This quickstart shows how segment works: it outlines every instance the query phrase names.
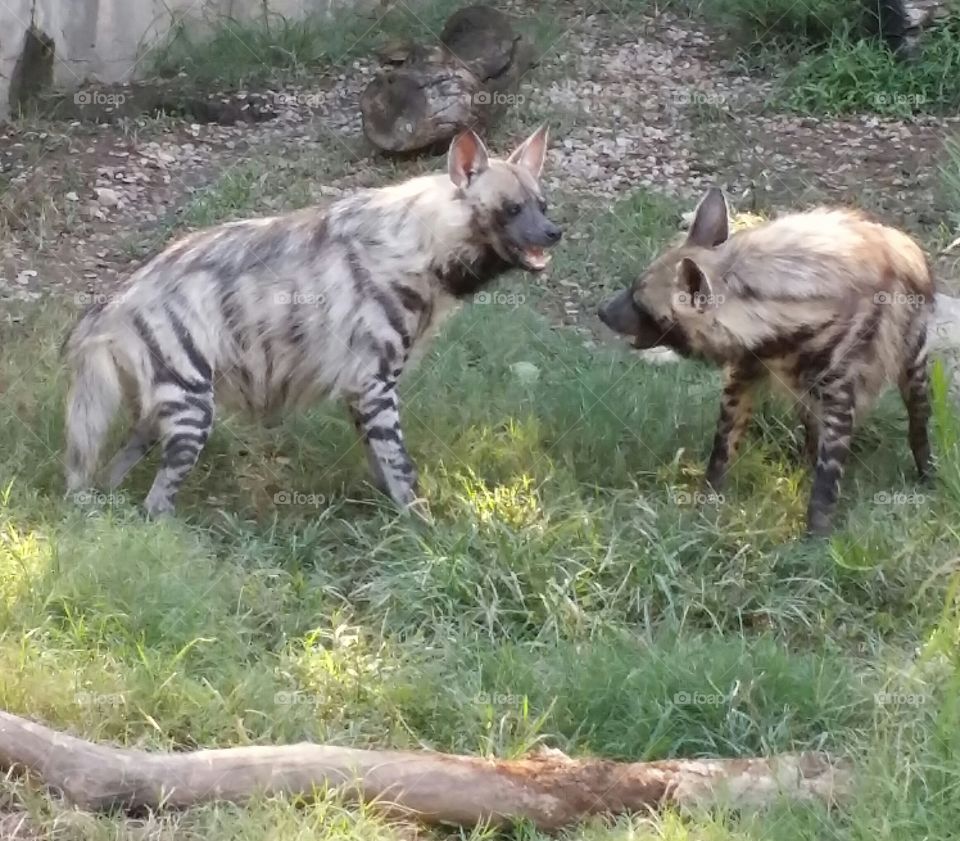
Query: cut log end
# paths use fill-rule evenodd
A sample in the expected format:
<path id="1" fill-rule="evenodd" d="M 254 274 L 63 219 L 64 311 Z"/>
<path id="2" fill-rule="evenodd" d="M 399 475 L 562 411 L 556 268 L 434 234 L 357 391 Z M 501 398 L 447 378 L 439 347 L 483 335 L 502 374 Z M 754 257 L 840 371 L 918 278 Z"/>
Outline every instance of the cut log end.
<path id="1" fill-rule="evenodd" d="M 427 100 L 420 85 L 407 74 L 393 73 L 375 78 L 363 93 L 361 103 L 364 134 L 377 146 L 388 151 L 404 151 L 417 141 L 417 130 L 427 113 Z"/>
<path id="2" fill-rule="evenodd" d="M 490 7 L 472 6 L 455 13 L 448 21 L 441 37 L 441 45 L 433 49 L 404 45 L 402 50 L 391 48 L 380 51 L 388 66 L 368 86 L 361 96 L 360 106 L 365 136 L 378 149 L 393 153 L 402 153 L 433 149 L 448 142 L 461 130 L 470 127 L 484 132 L 499 113 L 498 102 L 517 89 L 521 79 L 533 64 L 533 52 L 522 38 L 514 33 L 506 16 Z"/>

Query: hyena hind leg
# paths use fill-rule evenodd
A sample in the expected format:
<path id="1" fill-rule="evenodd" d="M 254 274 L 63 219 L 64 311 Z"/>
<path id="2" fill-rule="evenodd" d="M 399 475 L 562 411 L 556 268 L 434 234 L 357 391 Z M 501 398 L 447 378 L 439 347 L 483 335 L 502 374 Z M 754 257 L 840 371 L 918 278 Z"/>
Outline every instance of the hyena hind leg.
<path id="1" fill-rule="evenodd" d="M 155 517 L 173 512 L 175 497 L 186 477 L 195 465 L 211 431 L 213 419 L 213 390 L 204 393 L 185 395 L 182 399 L 161 404 L 156 415 L 158 436 L 162 448 L 161 465 L 145 501 L 145 508 L 148 516 Z"/>
<path id="2" fill-rule="evenodd" d="M 158 438 L 152 424 L 141 422 L 135 428 L 129 440 L 113 457 L 105 470 L 107 489 L 114 490 L 120 485 L 133 467 L 141 461 L 157 442 Z"/>
<path id="3" fill-rule="evenodd" d="M 723 486 L 729 468 L 734 459 L 752 416 L 754 397 L 753 391 L 760 376 L 754 366 L 730 366 L 725 373 L 725 384 L 722 397 L 720 415 L 706 474 L 706 481 L 711 488 L 718 490 Z"/>
<path id="4" fill-rule="evenodd" d="M 925 353 L 921 352 L 915 360 L 904 368 L 899 383 L 900 391 L 908 412 L 908 439 L 919 476 L 924 482 L 932 477 L 932 466 L 928 427 L 931 411 L 927 362 Z"/>
<path id="5" fill-rule="evenodd" d="M 807 529 L 809 534 L 817 536 L 828 535 L 832 529 L 832 520 L 839 498 L 840 485 L 850 451 L 854 420 L 854 402 L 852 390 L 848 385 L 841 384 L 835 389 L 820 396 L 821 413 L 820 434 L 812 488 L 808 506 Z"/>
<path id="6" fill-rule="evenodd" d="M 816 467 L 820 435 L 820 421 L 815 410 L 801 402 L 798 409 L 798 413 L 803 427 L 802 459 L 812 467 Z"/>
<path id="7" fill-rule="evenodd" d="M 405 508 L 412 506 L 417 500 L 417 472 L 407 452 L 400 424 L 398 402 L 394 381 L 376 378 L 365 391 L 351 402 L 351 411 L 368 453 L 368 457 L 375 479 L 398 506 Z"/>
<path id="8" fill-rule="evenodd" d="M 113 359 L 105 347 L 81 351 L 73 361 L 74 377 L 68 398 L 65 424 L 66 440 L 66 495 L 89 488 L 93 481 L 103 443 L 122 398 L 122 389 Z"/>

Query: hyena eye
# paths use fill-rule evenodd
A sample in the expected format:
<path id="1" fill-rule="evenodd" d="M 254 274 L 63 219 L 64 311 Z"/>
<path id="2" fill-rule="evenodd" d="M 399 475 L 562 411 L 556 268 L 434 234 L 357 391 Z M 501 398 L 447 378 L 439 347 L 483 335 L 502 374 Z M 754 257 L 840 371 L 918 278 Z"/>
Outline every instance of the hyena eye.
<path id="1" fill-rule="evenodd" d="M 541 199 L 538 204 L 541 213 L 546 214 L 548 207 L 546 200 Z"/>
<path id="2" fill-rule="evenodd" d="M 506 212 L 508 216 L 513 217 L 519 215 L 522 209 L 520 204 L 513 202 L 511 202 L 506 205 Z"/>

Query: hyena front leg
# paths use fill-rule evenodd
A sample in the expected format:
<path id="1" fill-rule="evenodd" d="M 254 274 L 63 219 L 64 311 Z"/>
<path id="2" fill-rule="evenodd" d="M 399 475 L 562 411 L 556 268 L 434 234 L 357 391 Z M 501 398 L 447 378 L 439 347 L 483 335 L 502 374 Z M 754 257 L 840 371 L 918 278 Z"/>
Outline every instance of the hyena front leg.
<path id="1" fill-rule="evenodd" d="M 200 453 L 208 438 L 212 427 L 214 410 L 212 389 L 203 392 L 186 394 L 178 400 L 172 400 L 161 403 L 155 415 L 159 440 L 162 447 L 161 465 L 145 501 L 146 512 L 152 517 L 172 513 L 176 495 L 185 478 L 196 463 Z"/>
<path id="2" fill-rule="evenodd" d="M 365 390 L 351 401 L 351 409 L 357 426 L 368 452 L 368 458 L 375 478 L 398 506 L 407 508 L 417 501 L 417 472 L 406 450 L 400 424 L 395 380 L 376 377 Z"/>
<path id="3" fill-rule="evenodd" d="M 376 488 L 383 493 L 388 493 L 386 480 L 382 471 L 380 462 L 366 438 L 364 433 L 363 416 L 355 401 L 348 401 L 348 409 L 358 434 L 364 441 L 364 446 L 366 451 L 369 469 L 373 477 Z"/>
<path id="4" fill-rule="evenodd" d="M 908 413 L 908 439 L 921 481 L 929 479 L 932 472 L 931 454 L 929 441 L 928 424 L 931 413 L 927 359 L 925 345 L 925 337 L 921 337 L 920 344 L 921 348 L 912 361 L 905 366 L 898 385 Z"/>
<path id="5" fill-rule="evenodd" d="M 816 410 L 802 401 L 798 407 L 798 412 L 803 428 L 804 438 L 802 448 L 802 457 L 811 467 L 815 467 L 817 459 L 820 435 L 820 422 Z"/>
<path id="6" fill-rule="evenodd" d="M 820 536 L 830 534 L 833 515 L 839 498 L 840 484 L 850 450 L 854 420 L 854 398 L 852 386 L 848 383 L 841 383 L 818 395 L 820 406 L 820 435 L 812 489 L 808 507 L 807 522 L 807 533 Z"/>
<path id="7" fill-rule="evenodd" d="M 706 474 L 707 485 L 718 491 L 724 484 L 728 468 L 735 457 L 740 443 L 749 424 L 753 409 L 753 391 L 760 375 L 757 366 L 751 363 L 728 366 L 725 370 L 725 383 L 722 398 L 720 415 Z"/>

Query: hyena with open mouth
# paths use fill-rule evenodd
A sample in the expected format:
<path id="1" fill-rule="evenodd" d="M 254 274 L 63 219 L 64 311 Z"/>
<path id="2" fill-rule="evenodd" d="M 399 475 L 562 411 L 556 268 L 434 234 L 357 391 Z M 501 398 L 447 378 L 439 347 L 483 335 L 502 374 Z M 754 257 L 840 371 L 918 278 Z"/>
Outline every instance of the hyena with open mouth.
<path id="1" fill-rule="evenodd" d="M 338 201 L 327 210 L 311 208 L 278 217 L 230 223 L 192 235 L 172 245 L 138 270 L 121 296 L 85 312 L 65 342 L 64 354 L 73 372 L 66 419 L 68 493 L 87 488 L 92 481 L 104 437 L 124 396 L 137 418 L 131 439 L 109 464 L 107 482 L 113 488 L 155 444 L 161 452 L 161 465 L 144 504 L 151 516 L 172 511 L 176 493 L 204 447 L 213 424 L 215 402 L 236 403 L 258 417 L 269 418 L 324 396 L 344 398 L 366 446 L 371 469 L 379 486 L 401 507 L 417 500 L 417 474 L 405 448 L 399 420 L 396 384 L 411 354 L 454 306 L 512 267 L 539 273 L 550 260 L 545 250 L 561 239 L 561 229 L 546 217 L 547 205 L 538 182 L 548 145 L 545 125 L 536 131 L 505 160 L 492 159 L 474 132 L 464 132 L 451 143 L 446 172 L 416 178 L 395 186 L 363 191 Z"/>
<path id="2" fill-rule="evenodd" d="M 888 383 L 897 383 L 908 410 L 909 441 L 920 477 L 926 478 L 931 470 L 927 427 L 930 414 L 927 366 L 927 331 L 934 304 L 934 284 L 925 254 L 907 234 L 874 222 L 851 210 L 823 208 L 791 214 L 729 236 L 729 211 L 721 190 L 711 189 L 699 203 L 684 243 L 663 253 L 631 287 L 601 306 L 600 319 L 615 331 L 632 337 L 636 348 L 663 347 L 725 367 L 725 384 L 718 427 L 706 474 L 710 487 L 720 488 L 750 419 L 756 386 L 766 380 L 783 389 L 797 406 L 806 431 L 806 450 L 815 470 L 807 517 L 809 533 L 829 533 L 855 423 Z"/>

